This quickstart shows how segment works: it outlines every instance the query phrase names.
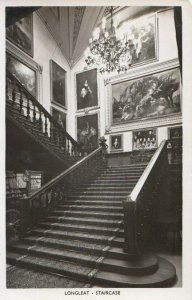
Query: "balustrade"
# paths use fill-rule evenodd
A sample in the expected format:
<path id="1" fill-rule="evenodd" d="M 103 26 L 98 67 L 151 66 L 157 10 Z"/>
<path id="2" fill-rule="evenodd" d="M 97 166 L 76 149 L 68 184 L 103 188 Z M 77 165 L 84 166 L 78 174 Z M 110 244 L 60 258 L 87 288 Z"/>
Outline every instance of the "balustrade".
<path id="1" fill-rule="evenodd" d="M 124 226 L 125 238 L 124 251 L 137 256 L 141 255 L 144 247 L 149 236 L 151 226 L 152 214 L 152 208 L 153 200 L 157 193 L 158 192 L 159 184 L 162 178 L 166 173 L 166 171 L 168 164 L 167 141 L 162 141 L 159 147 L 154 154 L 146 168 L 141 177 L 134 188 L 132 192 L 123 203 L 124 211 Z"/>
<path id="2" fill-rule="evenodd" d="M 60 147 L 67 156 L 82 156 L 82 152 L 81 147 L 66 131 L 54 118 L 53 116 L 48 113 L 45 109 L 25 88 L 7 69 L 6 78 L 6 99 L 8 106 L 10 105 L 21 115 L 39 127 L 39 130 L 43 132 L 50 140 L 50 142 Z M 72 151 L 73 148 L 76 151 Z"/>
<path id="3" fill-rule="evenodd" d="M 47 214 L 52 210 L 59 204 L 63 204 L 72 190 L 73 192 L 80 184 L 84 183 L 89 179 L 94 179 L 98 171 L 101 167 L 103 163 L 103 155 L 102 148 L 98 148 L 90 154 L 79 161 L 71 167 L 56 177 L 46 184 L 40 189 L 31 196 L 22 200 L 22 207 L 23 207 L 21 216 L 21 235 L 24 235 L 26 231 L 36 224 L 40 218 Z"/>

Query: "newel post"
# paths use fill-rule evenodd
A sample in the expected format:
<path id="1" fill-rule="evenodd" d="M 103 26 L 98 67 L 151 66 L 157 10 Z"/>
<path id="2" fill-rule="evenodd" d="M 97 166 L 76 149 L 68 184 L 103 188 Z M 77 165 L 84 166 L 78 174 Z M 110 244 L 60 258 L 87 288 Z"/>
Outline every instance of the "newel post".
<path id="1" fill-rule="evenodd" d="M 136 257 L 140 256 L 141 254 L 139 250 L 137 238 L 136 218 L 136 202 L 134 201 L 132 201 L 131 197 L 128 197 L 124 202 L 123 200 L 124 219 L 124 235 L 125 239 L 124 244 L 124 252 L 128 253 Z"/>

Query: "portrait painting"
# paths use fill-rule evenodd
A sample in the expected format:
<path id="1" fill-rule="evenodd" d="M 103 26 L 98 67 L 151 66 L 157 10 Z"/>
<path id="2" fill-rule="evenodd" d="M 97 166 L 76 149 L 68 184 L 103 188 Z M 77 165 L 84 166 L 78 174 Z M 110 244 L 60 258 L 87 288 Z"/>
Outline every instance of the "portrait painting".
<path id="1" fill-rule="evenodd" d="M 29 55 L 33 57 L 33 18 L 32 14 L 31 14 L 11 25 L 6 28 L 6 38 L 22 50 Z"/>
<path id="2" fill-rule="evenodd" d="M 177 127 L 179 126 L 176 127 L 168 128 L 168 133 L 169 139 L 173 140 L 174 139 L 182 139 L 182 128 L 181 126 Z"/>
<path id="3" fill-rule="evenodd" d="M 123 143 L 122 136 L 123 138 L 122 134 L 116 134 L 118 135 L 114 135 L 110 136 L 110 151 L 118 151 L 123 150 Z"/>
<path id="4" fill-rule="evenodd" d="M 83 147 L 87 149 L 89 148 L 90 149 L 96 148 L 98 145 L 98 114 L 91 114 L 93 115 L 79 116 L 77 118 L 77 139 L 78 141 L 82 146 Z"/>
<path id="5" fill-rule="evenodd" d="M 97 69 L 93 69 L 80 73 L 76 74 L 76 83 L 77 103 L 77 110 L 84 109 L 88 107 L 94 107 L 98 105 L 98 100 L 97 81 Z"/>
<path id="6" fill-rule="evenodd" d="M 51 101 L 64 107 L 66 106 L 65 96 L 66 72 L 63 68 L 62 68 L 56 63 L 52 60 L 50 61 L 51 77 Z"/>
<path id="7" fill-rule="evenodd" d="M 16 78 L 28 91 L 32 96 L 36 97 L 36 72 L 32 69 L 14 57 L 8 53 L 7 52 L 6 59 L 6 68 L 12 75 L 16 77 Z"/>
<path id="8" fill-rule="evenodd" d="M 63 128 L 66 130 L 66 113 L 63 112 L 59 110 L 54 108 L 55 107 L 51 107 L 51 113 L 54 118 L 61 126 Z"/>
<path id="9" fill-rule="evenodd" d="M 179 68 L 173 68 L 175 69 L 168 70 L 134 79 L 129 80 L 117 83 L 112 85 L 112 124 L 119 124 L 125 122 L 129 122 L 167 116 L 181 112 L 181 108 L 180 79 L 180 73 Z"/>
<path id="10" fill-rule="evenodd" d="M 151 149 L 153 149 L 157 148 L 157 136 L 156 129 L 146 129 L 148 130 L 143 130 L 133 131 L 133 150 Z"/>
<path id="11" fill-rule="evenodd" d="M 156 15 L 152 15 L 145 17 L 141 17 L 133 21 L 127 22 L 125 29 L 126 40 L 130 45 L 131 54 L 130 59 L 130 65 L 132 66 L 136 64 L 140 64 L 149 62 L 156 59 L 157 57 L 157 43 L 158 39 L 157 32 L 157 25 Z"/>

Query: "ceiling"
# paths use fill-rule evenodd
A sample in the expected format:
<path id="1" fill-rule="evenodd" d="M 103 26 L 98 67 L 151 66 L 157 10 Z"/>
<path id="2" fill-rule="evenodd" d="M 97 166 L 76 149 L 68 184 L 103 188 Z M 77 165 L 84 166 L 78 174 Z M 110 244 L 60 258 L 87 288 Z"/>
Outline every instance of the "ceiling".
<path id="1" fill-rule="evenodd" d="M 89 38 L 91 37 L 93 30 L 101 21 L 103 17 L 110 18 L 110 7 L 96 6 L 98 7 L 74 6 L 72 7 L 42 7 L 36 12 L 40 17 L 56 41 L 68 62 L 71 69 L 75 64 L 81 57 L 88 45 Z M 148 7 L 144 6 L 130 7 L 122 7 L 118 6 L 113 8 L 114 19 L 118 17 L 118 22 L 122 22 L 128 19 L 134 18 L 139 16 L 147 12 L 155 11 L 158 7 Z"/>

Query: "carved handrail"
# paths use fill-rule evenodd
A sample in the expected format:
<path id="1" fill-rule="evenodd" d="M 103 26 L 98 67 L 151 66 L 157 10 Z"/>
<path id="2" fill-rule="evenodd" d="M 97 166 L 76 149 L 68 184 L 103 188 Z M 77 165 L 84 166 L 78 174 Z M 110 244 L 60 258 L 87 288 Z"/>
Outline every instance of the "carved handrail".
<path id="1" fill-rule="evenodd" d="M 105 161 L 103 155 L 103 151 L 101 146 L 90 154 L 82 159 L 47 183 L 41 188 L 29 197 L 22 199 L 24 209 L 24 213 L 22 215 L 22 227 L 21 231 L 23 236 L 28 228 L 29 230 L 33 225 L 37 223 L 41 217 L 48 213 L 52 210 L 59 204 L 63 204 L 68 195 L 83 183 L 88 182 L 86 181 L 94 179 L 99 169 Z"/>
<path id="2" fill-rule="evenodd" d="M 160 145 L 152 157 L 150 161 L 144 171 L 142 175 L 138 181 L 130 195 L 128 197 L 128 201 L 137 201 L 138 198 L 144 187 L 150 174 L 156 163 L 159 158 L 160 155 L 166 144 L 166 140 L 163 140 Z"/>
<path id="3" fill-rule="evenodd" d="M 124 228 L 125 238 L 124 251 L 137 256 L 142 254 L 142 248 L 147 240 L 148 232 L 151 226 L 150 226 L 152 210 L 152 206 L 153 200 L 158 190 L 158 186 L 162 177 L 163 173 L 166 172 L 166 167 L 168 163 L 167 154 L 167 141 L 163 140 L 160 145 L 152 157 L 149 163 L 131 193 L 123 203 L 124 209 Z"/>
<path id="4" fill-rule="evenodd" d="M 7 70 L 6 71 L 6 95 L 7 101 L 11 101 L 12 105 L 15 106 L 17 105 L 19 113 L 25 115 L 27 119 L 32 120 L 34 123 L 39 124 L 39 128 L 48 136 L 50 137 L 51 141 L 63 148 L 68 154 L 73 155 L 81 153 L 81 145 L 70 136 L 69 134 L 57 121 L 35 98 L 20 82 L 16 77 Z"/>

